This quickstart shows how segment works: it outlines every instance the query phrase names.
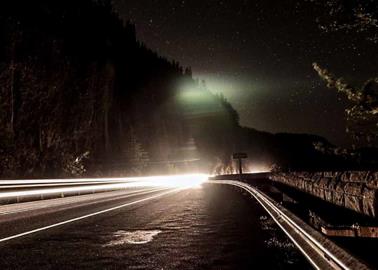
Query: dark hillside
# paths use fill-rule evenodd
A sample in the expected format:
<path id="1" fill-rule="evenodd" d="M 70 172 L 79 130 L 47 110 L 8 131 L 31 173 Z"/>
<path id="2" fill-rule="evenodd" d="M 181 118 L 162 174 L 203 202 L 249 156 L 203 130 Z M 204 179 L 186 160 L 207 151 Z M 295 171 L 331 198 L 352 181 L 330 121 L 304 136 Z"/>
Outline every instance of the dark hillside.
<path id="1" fill-rule="evenodd" d="M 209 172 L 233 171 L 230 155 L 236 151 L 248 151 L 252 162 L 264 164 L 268 167 L 274 163 L 285 166 L 315 167 L 322 165 L 332 166 L 340 163 L 332 157 L 326 158 L 313 148 L 313 143 L 325 139 L 313 136 L 282 134 L 276 135 L 240 127 L 238 121 L 238 114 L 224 98 L 212 94 L 200 83 L 193 79 L 190 68 L 185 69 L 176 62 L 163 58 L 137 41 L 134 25 L 121 21 L 113 11 L 110 1 L 27 0 L 13 0 L 0 2 L 0 177 L 46 177 L 144 174 L 200 170 Z"/>

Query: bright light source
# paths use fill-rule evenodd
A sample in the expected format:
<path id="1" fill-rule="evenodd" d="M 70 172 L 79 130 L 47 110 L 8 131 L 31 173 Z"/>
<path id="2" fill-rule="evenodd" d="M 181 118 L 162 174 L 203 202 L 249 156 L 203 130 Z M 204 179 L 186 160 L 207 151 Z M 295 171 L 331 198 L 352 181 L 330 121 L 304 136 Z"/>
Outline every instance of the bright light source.
<path id="1" fill-rule="evenodd" d="M 163 187 L 182 188 L 189 188 L 198 187 L 208 179 L 208 175 L 204 174 L 187 174 L 183 175 L 158 176 L 145 177 L 135 178 L 132 179 L 138 179 L 140 180 L 135 182 L 139 184 L 139 185 Z"/>
<path id="2" fill-rule="evenodd" d="M 157 187 L 178 188 L 182 189 L 199 187 L 204 182 L 208 179 L 208 175 L 202 174 L 189 174 L 185 175 L 154 176 L 146 177 L 109 178 L 81 179 L 66 179 L 22 180 L 16 181 L 15 185 L 11 185 L 16 189 L 20 190 L 4 192 L 0 192 L 0 199 L 24 196 L 46 195 L 51 194 L 68 193 L 94 191 L 119 190 L 118 189 L 145 187 Z M 12 180 L 0 181 L 0 186 L 5 184 L 14 183 Z M 66 184 L 67 186 L 58 188 L 54 185 L 58 184 Z M 33 190 L 21 190 L 29 187 L 33 187 Z M 50 183 L 52 187 L 46 188 Z M 38 186 L 42 189 L 37 189 Z"/>
<path id="3" fill-rule="evenodd" d="M 163 176 L 159 176 L 151 177 L 149 180 L 151 184 L 151 185 L 162 186 L 180 188 L 194 188 L 199 187 L 208 179 L 208 175 L 204 174 L 189 174 L 187 175 L 183 175 Z"/>
<path id="4" fill-rule="evenodd" d="M 247 173 L 266 173 L 271 171 L 270 166 L 266 165 L 250 165 L 252 166 L 247 166 L 246 170 L 244 171 Z"/>

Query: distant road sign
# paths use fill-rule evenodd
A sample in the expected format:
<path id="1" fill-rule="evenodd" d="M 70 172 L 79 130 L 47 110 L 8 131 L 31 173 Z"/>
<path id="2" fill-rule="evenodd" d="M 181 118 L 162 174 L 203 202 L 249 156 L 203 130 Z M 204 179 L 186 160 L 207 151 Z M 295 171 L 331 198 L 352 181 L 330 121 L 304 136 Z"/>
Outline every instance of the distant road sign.
<path id="1" fill-rule="evenodd" d="M 243 159 L 248 158 L 248 155 L 245 153 L 234 153 L 233 155 L 233 159 Z"/>

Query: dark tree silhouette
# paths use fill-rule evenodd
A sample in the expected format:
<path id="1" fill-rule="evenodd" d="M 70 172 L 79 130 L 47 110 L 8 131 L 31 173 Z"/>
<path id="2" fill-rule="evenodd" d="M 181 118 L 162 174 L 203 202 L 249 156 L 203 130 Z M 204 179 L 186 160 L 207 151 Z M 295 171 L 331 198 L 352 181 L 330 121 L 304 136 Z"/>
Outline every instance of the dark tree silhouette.
<path id="1" fill-rule="evenodd" d="M 346 109 L 347 119 L 349 124 L 346 130 L 351 133 L 355 140 L 364 145 L 373 146 L 378 146 L 378 78 L 370 79 L 360 88 L 356 88 L 348 84 L 341 78 L 337 78 L 327 70 L 322 68 L 315 62 L 313 66 L 323 80 L 327 83 L 327 87 L 334 88 L 339 92 L 345 95 L 354 105 Z"/>
<path id="2" fill-rule="evenodd" d="M 110 1 L 90 0 L 75 1 L 71 0 L 0 1 L 0 177 L 51 177 L 93 175 L 91 176 L 160 173 L 180 170 L 183 163 L 186 169 L 232 171 L 231 154 L 236 151 L 247 151 L 253 162 L 276 163 L 291 167 L 340 166 L 340 160 L 329 155 L 325 156 L 312 147 L 313 143 L 326 140 L 315 136 L 280 134 L 276 135 L 240 127 L 238 114 L 224 97 L 214 95 L 201 83 L 193 79 L 191 68 L 183 68 L 177 61 L 168 61 L 136 40 L 135 25 L 121 21 L 112 8 Z M 196 101 L 182 101 L 183 85 L 187 85 L 196 96 Z M 184 155 L 185 151 L 198 154 L 192 165 L 188 165 L 189 155 Z M 191 150 L 185 150 L 189 141 Z"/>

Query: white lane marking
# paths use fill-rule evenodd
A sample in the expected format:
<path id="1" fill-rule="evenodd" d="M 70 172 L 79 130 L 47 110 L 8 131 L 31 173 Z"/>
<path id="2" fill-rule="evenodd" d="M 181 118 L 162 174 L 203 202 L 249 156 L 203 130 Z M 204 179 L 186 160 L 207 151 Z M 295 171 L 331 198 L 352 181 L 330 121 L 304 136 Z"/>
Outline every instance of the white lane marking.
<path id="1" fill-rule="evenodd" d="M 177 191 L 182 190 L 182 188 L 175 188 L 177 189 L 170 190 L 166 192 L 142 199 L 131 202 L 110 208 L 93 213 L 78 217 L 67 220 L 50 225 L 39 228 L 25 232 L 14 235 L 0 239 L 0 243 L 8 241 L 17 238 L 28 235 L 38 232 L 50 229 L 56 227 L 64 225 L 70 223 L 88 218 L 112 211 L 132 205 L 136 204 L 161 197 Z"/>
<path id="2" fill-rule="evenodd" d="M 157 188 L 153 189 L 152 188 L 148 189 L 140 190 L 122 194 L 122 193 L 118 192 L 118 194 L 101 194 L 107 196 L 94 196 L 91 193 L 91 197 L 79 198 L 81 196 L 68 199 L 64 198 L 56 199 L 60 201 L 49 201 L 51 200 L 43 201 L 33 202 L 27 205 L 21 205 L 24 207 L 20 207 L 18 204 L 12 205 L 7 205 L 8 211 L 7 209 L 1 210 L 2 207 L 0 207 L 0 216 L 9 215 L 9 214 L 18 213 L 37 210 L 54 207 L 55 206 L 63 206 L 68 205 L 74 203 L 78 203 L 92 200 L 97 199 L 104 199 L 118 196 L 124 198 L 140 195 L 146 194 L 158 191 L 164 190 L 167 188 Z M 17 209 L 11 209 L 15 207 Z"/>

